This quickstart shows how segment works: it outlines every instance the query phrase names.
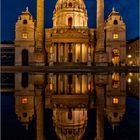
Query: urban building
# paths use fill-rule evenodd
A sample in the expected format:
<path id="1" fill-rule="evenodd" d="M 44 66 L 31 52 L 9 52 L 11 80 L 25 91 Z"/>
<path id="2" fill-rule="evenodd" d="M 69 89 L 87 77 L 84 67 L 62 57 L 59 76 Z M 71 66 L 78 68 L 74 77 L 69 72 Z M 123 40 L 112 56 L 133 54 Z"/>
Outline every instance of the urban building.
<path id="1" fill-rule="evenodd" d="M 126 61 L 127 59 L 127 65 L 130 66 L 140 66 L 140 40 L 137 36 L 137 38 L 130 40 L 127 42 L 127 46 L 126 49 L 127 47 L 126 51 L 127 55 Z"/>
<path id="2" fill-rule="evenodd" d="M 14 59 L 15 55 L 15 49 L 14 42 L 7 41 L 3 41 L 2 43 L 1 41 L 0 49 L 1 63 L 2 66 L 13 66 L 15 63 L 15 57 Z"/>

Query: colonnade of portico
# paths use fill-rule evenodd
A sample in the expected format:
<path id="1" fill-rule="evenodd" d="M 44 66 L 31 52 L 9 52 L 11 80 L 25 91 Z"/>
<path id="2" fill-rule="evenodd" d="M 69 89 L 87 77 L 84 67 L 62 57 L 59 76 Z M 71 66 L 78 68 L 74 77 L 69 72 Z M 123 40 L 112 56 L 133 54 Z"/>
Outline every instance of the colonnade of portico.
<path id="1" fill-rule="evenodd" d="M 50 65 L 54 63 L 69 63 L 67 62 L 72 63 L 72 62 L 75 63 L 84 63 L 86 64 L 88 62 L 92 63 L 93 61 L 93 53 L 94 49 L 91 44 L 85 43 L 53 43 L 49 45 L 47 45 L 48 47 L 48 61 Z"/>
<path id="2" fill-rule="evenodd" d="M 67 75 L 59 75 L 61 74 L 57 75 L 51 74 L 49 76 L 47 89 L 50 93 L 57 94 L 67 94 L 65 95 L 74 94 L 91 94 L 93 91 L 93 76 L 92 78 L 91 74 L 83 75 L 69 75 L 71 74 Z"/>

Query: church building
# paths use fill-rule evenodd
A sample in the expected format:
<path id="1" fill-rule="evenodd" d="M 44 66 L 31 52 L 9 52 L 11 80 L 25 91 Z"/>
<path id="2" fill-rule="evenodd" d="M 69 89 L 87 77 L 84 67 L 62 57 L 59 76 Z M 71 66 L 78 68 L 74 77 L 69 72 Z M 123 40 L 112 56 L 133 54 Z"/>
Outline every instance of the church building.
<path id="1" fill-rule="evenodd" d="M 44 28 L 44 0 L 37 0 L 37 18 L 38 19 L 34 20 L 28 8 L 19 15 L 18 20 L 15 26 L 15 66 L 42 65 L 53 66 L 62 64 L 65 65 L 88 65 L 86 66 L 98 65 L 99 63 L 103 63 L 109 65 L 113 65 L 118 66 L 125 63 L 126 55 L 126 27 L 124 22 L 122 18 L 117 11 L 113 8 L 110 14 L 106 20 L 104 20 L 104 0 L 97 0 L 97 28 L 88 28 L 88 16 L 86 6 L 83 0 L 57 0 L 53 14 L 52 20 L 53 20 L 53 28 Z"/>

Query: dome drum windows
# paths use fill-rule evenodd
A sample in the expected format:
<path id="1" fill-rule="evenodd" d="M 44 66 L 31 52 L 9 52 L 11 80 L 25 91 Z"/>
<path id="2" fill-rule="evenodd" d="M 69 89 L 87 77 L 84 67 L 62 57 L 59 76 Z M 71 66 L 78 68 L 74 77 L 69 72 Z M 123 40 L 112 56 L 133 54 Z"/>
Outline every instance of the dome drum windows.
<path id="1" fill-rule="evenodd" d="M 69 2 L 68 6 L 71 7 L 73 6 L 71 2 Z"/>
<path id="2" fill-rule="evenodd" d="M 69 17 L 68 20 L 68 26 L 71 27 L 72 25 L 73 20 L 72 17 Z"/>

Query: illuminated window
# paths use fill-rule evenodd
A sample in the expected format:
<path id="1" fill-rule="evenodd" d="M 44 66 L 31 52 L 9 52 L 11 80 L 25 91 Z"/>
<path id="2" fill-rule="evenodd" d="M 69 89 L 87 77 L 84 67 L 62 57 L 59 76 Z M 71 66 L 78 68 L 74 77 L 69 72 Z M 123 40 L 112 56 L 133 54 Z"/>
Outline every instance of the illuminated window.
<path id="1" fill-rule="evenodd" d="M 27 104 L 28 103 L 28 99 L 26 98 L 22 98 L 21 102 L 23 103 L 21 104 Z"/>
<path id="2" fill-rule="evenodd" d="M 117 33 L 113 34 L 113 39 L 118 39 L 119 38 L 119 34 L 115 34 Z"/>
<path id="3" fill-rule="evenodd" d="M 50 85 L 50 90 L 54 89 L 53 88 L 53 85 L 51 83 Z"/>
<path id="4" fill-rule="evenodd" d="M 120 86 L 120 82 L 118 81 L 120 80 L 119 77 L 120 79 L 119 73 L 113 73 L 112 78 L 112 87 L 114 88 L 118 88 Z"/>
<path id="5" fill-rule="evenodd" d="M 22 38 L 27 39 L 28 38 L 28 34 L 27 33 L 23 33 L 22 36 Z"/>
<path id="6" fill-rule="evenodd" d="M 119 103 L 119 99 L 117 98 L 113 98 L 113 104 L 118 104 Z"/>

